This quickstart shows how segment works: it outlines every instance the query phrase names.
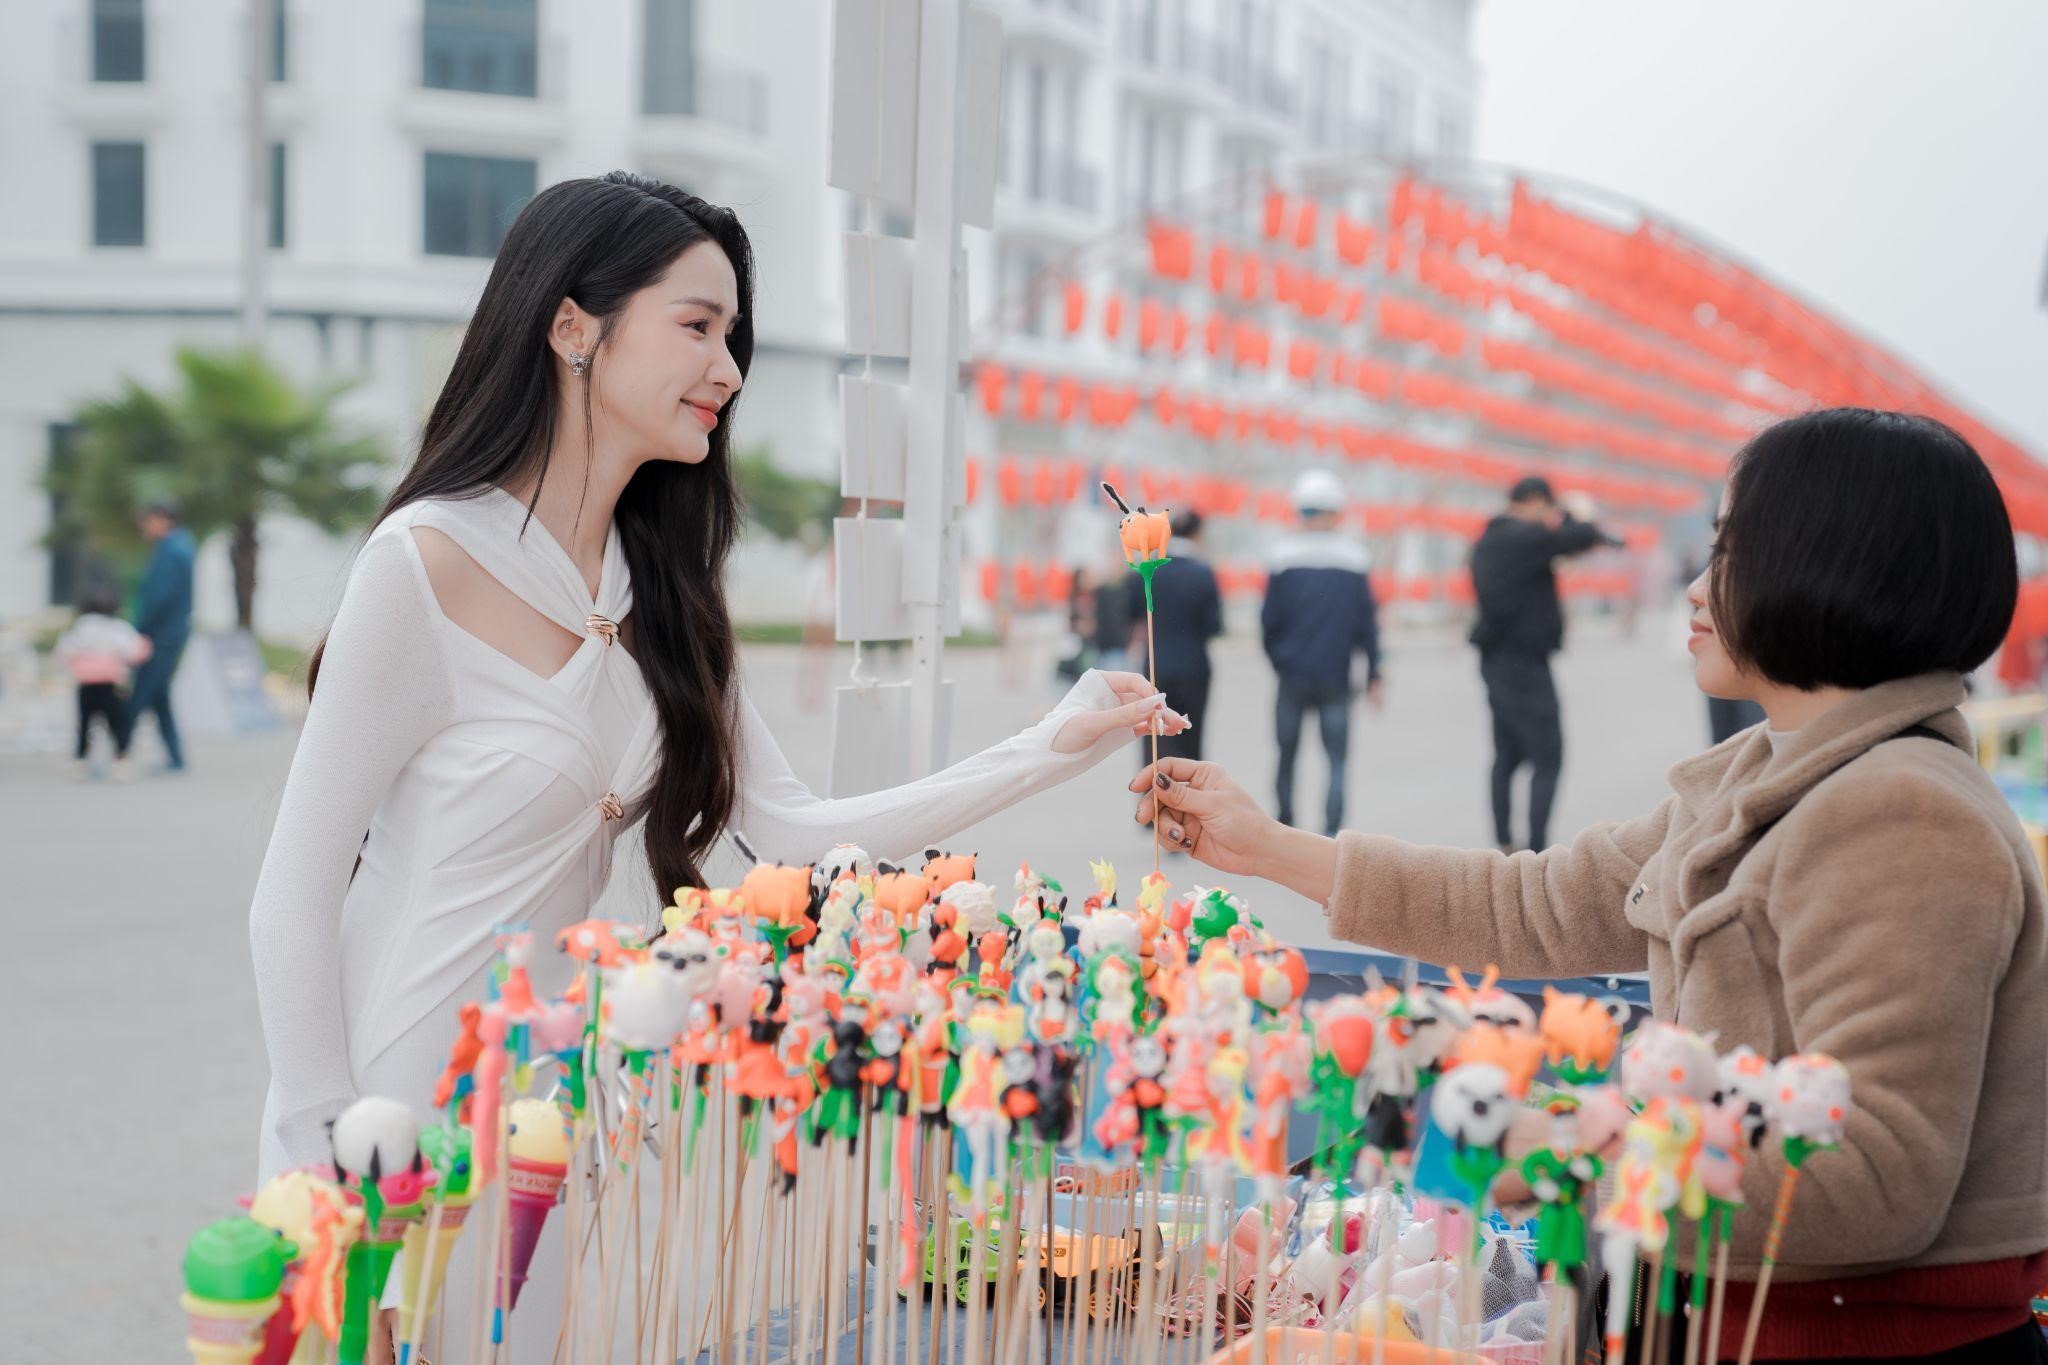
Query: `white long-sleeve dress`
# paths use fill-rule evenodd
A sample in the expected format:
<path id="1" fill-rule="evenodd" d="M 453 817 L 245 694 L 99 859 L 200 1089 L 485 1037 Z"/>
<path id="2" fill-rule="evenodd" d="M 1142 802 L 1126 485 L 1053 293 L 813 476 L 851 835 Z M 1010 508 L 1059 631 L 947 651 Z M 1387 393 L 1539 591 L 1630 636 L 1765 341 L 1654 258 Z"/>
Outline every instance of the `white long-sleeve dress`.
<path id="1" fill-rule="evenodd" d="M 514 497 L 495 489 L 471 499 L 415 502 L 381 523 L 352 566 L 250 910 L 251 940 L 271 1080 L 260 1134 L 260 1175 L 327 1158 L 326 1123 L 359 1094 L 384 1094 L 425 1111 L 456 1029 L 456 1004 L 479 995 L 500 926 L 527 925 L 544 945 L 558 928 L 589 916 L 610 875 L 614 839 L 643 813 L 658 759 L 659 721 L 635 659 L 586 627 L 592 615 L 623 622 L 632 609 L 632 584 L 615 528 L 608 539 L 596 598 L 563 548 Z M 933 776 L 890 790 L 835 801 L 816 797 L 795 776 L 754 707 L 740 696 L 739 801 L 734 820 L 766 858 L 803 862 L 844 840 L 886 856 L 907 855 L 1093 765 L 1127 740 L 1114 732 L 1079 754 L 1054 753 L 1056 732 L 1075 713 L 1117 704 L 1106 679 L 1089 673 L 1042 722 Z M 412 532 L 421 526 L 446 534 L 498 582 L 584 642 L 555 676 L 542 678 L 443 615 Z M 536 987 L 555 987 L 568 976 L 550 951 L 536 956 Z"/>

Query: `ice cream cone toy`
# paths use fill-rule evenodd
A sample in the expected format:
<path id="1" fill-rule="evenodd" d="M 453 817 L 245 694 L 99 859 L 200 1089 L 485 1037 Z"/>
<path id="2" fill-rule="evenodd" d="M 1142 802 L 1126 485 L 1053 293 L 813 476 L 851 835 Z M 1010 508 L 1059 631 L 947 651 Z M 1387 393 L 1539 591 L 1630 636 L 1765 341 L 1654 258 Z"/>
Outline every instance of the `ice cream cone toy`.
<path id="1" fill-rule="evenodd" d="M 361 1365 L 369 1342 L 371 1323 L 402 1242 L 406 1224 L 420 1216 L 422 1196 L 435 1177 L 420 1154 L 418 1123 L 407 1106 L 383 1097 L 368 1096 L 355 1101 L 334 1121 L 330 1133 L 336 1172 L 342 1183 L 363 1201 L 365 1231 L 348 1252 L 339 1358 L 344 1365 Z"/>
<path id="2" fill-rule="evenodd" d="M 281 1291 L 284 1301 L 271 1316 L 257 1365 L 286 1365 L 306 1328 L 313 1325 L 330 1342 L 338 1339 L 342 1304 L 342 1275 L 347 1249 L 360 1233 L 363 1215 L 339 1186 L 306 1169 L 274 1176 L 248 1203 L 250 1218 L 272 1229 L 297 1248 L 297 1257 L 286 1267 Z"/>
<path id="3" fill-rule="evenodd" d="M 557 1202 L 568 1173 L 570 1157 L 569 1130 L 558 1107 L 551 1102 L 531 1097 L 516 1100 L 510 1105 L 507 1172 L 510 1247 L 497 1299 L 502 1313 L 515 1309 L 545 1222 Z"/>
<path id="4" fill-rule="evenodd" d="M 200 1230 L 187 1244 L 183 1265 L 185 1289 L 180 1301 L 187 1315 L 187 1346 L 196 1365 L 249 1365 L 263 1347 L 267 1325 L 278 1305 L 285 1268 L 299 1253 L 295 1245 L 268 1226 L 246 1216 L 219 1221 Z"/>
<path id="5" fill-rule="evenodd" d="M 434 1313 L 445 1279 L 447 1268 L 477 1195 L 472 1178 L 472 1134 L 466 1127 L 448 1125 L 425 1128 L 419 1135 L 420 1151 L 438 1175 L 426 1218 L 408 1226 L 403 1236 L 399 1330 L 400 1336 L 399 1365 L 406 1365 L 425 1322 Z"/>
<path id="6" fill-rule="evenodd" d="M 1768 1116 L 1782 1138 L 1786 1166 L 1764 1244 L 1760 1273 L 1755 1286 L 1738 1365 L 1749 1365 L 1756 1343 L 1773 1271 L 1803 1165 L 1814 1152 L 1839 1147 L 1846 1123 L 1850 1100 L 1850 1078 L 1843 1064 L 1824 1054 L 1812 1053 L 1787 1056 L 1773 1067 Z"/>

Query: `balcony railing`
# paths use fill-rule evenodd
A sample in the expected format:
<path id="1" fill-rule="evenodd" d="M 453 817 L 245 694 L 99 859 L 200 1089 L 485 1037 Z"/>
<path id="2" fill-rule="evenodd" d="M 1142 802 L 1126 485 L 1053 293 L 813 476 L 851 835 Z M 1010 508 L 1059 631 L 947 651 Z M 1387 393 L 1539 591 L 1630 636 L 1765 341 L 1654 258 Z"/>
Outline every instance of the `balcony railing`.
<path id="1" fill-rule="evenodd" d="M 1022 179 L 1022 193 L 1028 200 L 1055 205 L 1086 214 L 1095 213 L 1099 200 L 1099 178 L 1095 169 L 1068 157 L 1048 152 L 1040 156 L 1035 164 L 1027 162 Z"/>
<path id="2" fill-rule="evenodd" d="M 690 68 L 660 76 L 650 71 L 643 85 L 642 113 L 652 117 L 694 117 L 716 122 L 756 136 L 765 134 L 767 126 L 767 85 L 763 73 L 724 67 L 699 61 Z"/>
<path id="3" fill-rule="evenodd" d="M 1120 47 L 1127 60 L 1163 74 L 1210 78 L 1214 72 L 1216 47 L 1206 36 L 1190 25 L 1173 23 L 1154 15 L 1156 22 L 1147 23 L 1144 14 L 1128 10 L 1124 15 L 1120 33 Z"/>
<path id="4" fill-rule="evenodd" d="M 1031 6 L 1037 9 L 1062 12 L 1076 19 L 1092 24 L 1100 21 L 1102 14 L 1102 0 L 1030 0 Z"/>

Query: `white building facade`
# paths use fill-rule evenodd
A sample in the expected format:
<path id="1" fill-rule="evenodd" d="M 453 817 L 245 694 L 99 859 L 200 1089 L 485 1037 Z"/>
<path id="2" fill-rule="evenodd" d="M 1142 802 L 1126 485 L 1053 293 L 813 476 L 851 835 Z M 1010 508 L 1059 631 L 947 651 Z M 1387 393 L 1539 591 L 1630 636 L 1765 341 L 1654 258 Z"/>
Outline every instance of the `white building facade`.
<path id="1" fill-rule="evenodd" d="M 825 184 L 830 7 L 823 0 L 280 0 L 268 108 L 274 178 L 267 349 L 300 380 L 354 380 L 342 412 L 406 460 L 507 221 L 540 185 L 625 166 L 735 207 L 757 253 L 756 358 L 737 431 L 741 448 L 765 447 L 783 467 L 828 478 L 837 470 L 843 231 L 856 224 L 850 199 Z M 176 346 L 235 343 L 242 151 L 243 0 L 34 0 L 0 9 L 0 381 L 0 618 L 33 616 L 67 600 L 75 565 L 41 543 L 52 513 L 39 482 L 80 402 L 112 392 L 123 378 L 168 385 Z M 1461 157 L 1470 142 L 1478 83 L 1468 37 L 1471 0 L 999 0 L 1007 35 L 997 230 L 971 233 L 970 317 L 979 319 L 1076 244 L 1142 226 L 1145 214 L 1213 183 L 1317 152 Z M 280 640 L 309 639 L 331 612 L 350 545 L 279 517 L 265 523 L 257 626 Z M 816 575 L 793 549 L 755 543 L 733 577 L 735 608 L 744 618 L 790 620 L 819 613 Z M 214 545 L 202 559 L 201 624 L 231 620 L 224 552 Z"/>

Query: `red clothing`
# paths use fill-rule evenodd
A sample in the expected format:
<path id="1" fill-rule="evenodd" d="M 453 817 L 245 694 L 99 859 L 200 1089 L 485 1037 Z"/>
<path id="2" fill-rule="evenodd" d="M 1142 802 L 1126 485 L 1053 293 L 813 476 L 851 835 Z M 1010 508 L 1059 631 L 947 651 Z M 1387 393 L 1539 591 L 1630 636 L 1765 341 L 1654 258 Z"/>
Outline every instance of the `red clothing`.
<path id="1" fill-rule="evenodd" d="M 1771 1283 L 1754 1357 L 1757 1361 L 1929 1355 L 1950 1350 L 2008 1331 L 2030 1319 L 2029 1300 L 2048 1280 L 2048 1249 L 2031 1256 L 1963 1265 L 1911 1268 L 1868 1277 L 1795 1283 Z M 1750 1307 L 1752 1284 L 1729 1281 L 1719 1355 L 1727 1361 L 1737 1358 Z"/>

